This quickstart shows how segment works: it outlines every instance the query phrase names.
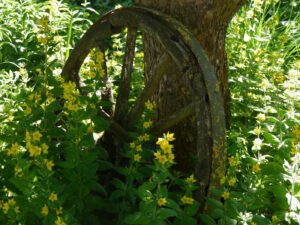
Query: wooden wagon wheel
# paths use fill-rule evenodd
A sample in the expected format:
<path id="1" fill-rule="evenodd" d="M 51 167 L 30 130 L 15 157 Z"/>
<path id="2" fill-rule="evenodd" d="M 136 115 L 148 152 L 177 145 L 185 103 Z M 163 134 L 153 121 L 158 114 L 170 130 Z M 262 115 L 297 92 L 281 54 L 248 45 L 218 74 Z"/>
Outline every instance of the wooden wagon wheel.
<path id="1" fill-rule="evenodd" d="M 128 107 L 129 85 L 134 57 L 135 42 L 137 30 L 138 29 L 155 37 L 166 50 L 169 56 L 165 60 L 171 57 L 186 78 L 189 82 L 189 86 L 193 97 L 187 106 L 171 115 L 166 119 L 157 122 L 152 129 L 152 133 L 157 134 L 168 130 L 173 126 L 193 115 L 197 118 L 201 109 L 201 98 L 199 88 L 205 88 L 205 91 L 209 98 L 209 107 L 211 123 L 211 134 L 213 142 L 213 154 L 212 171 L 216 170 L 226 153 L 225 148 L 225 116 L 222 96 L 215 72 L 206 55 L 203 49 L 197 40 L 183 25 L 172 18 L 156 11 L 140 7 L 127 7 L 111 11 L 106 14 L 95 23 L 91 27 L 80 40 L 72 52 L 63 69 L 62 76 L 67 80 L 75 81 L 79 89 L 80 83 L 79 70 L 90 50 L 96 47 L 105 48 L 104 43 L 104 39 L 114 34 L 120 33 L 123 28 L 128 28 L 127 35 L 127 39 L 119 88 L 119 95 L 117 96 L 115 113 L 112 117 L 102 110 L 98 110 L 100 115 L 111 122 L 111 129 L 118 137 L 126 140 L 130 139 L 126 130 L 131 128 L 135 121 L 141 114 L 143 110 L 145 102 L 152 96 L 159 85 L 164 71 L 163 65 L 158 64 L 151 79 L 147 84 L 135 103 L 131 108 Z M 207 149 L 204 149 L 197 143 L 197 154 L 203 155 L 204 160 L 208 153 Z M 211 183 L 217 183 L 212 180 L 214 179 L 207 178 L 203 180 L 203 187 L 209 183 L 209 179 Z M 201 139 L 201 131 L 199 130 L 197 134 Z M 204 79 L 204 87 L 200 85 Z M 221 165 L 221 170 L 225 168 L 225 165 Z"/>

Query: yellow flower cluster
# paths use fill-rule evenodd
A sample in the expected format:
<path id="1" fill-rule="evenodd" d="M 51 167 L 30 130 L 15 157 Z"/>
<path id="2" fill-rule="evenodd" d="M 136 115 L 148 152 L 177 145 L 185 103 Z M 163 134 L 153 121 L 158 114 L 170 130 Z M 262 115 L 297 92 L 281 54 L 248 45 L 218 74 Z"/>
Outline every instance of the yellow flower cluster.
<path id="1" fill-rule="evenodd" d="M 1 208 L 2 208 L 4 214 L 7 214 L 10 209 L 14 211 L 16 214 L 20 213 L 20 211 L 19 206 L 16 205 L 16 201 L 14 199 L 10 199 L 6 202 L 1 202 L 0 207 Z"/>
<path id="2" fill-rule="evenodd" d="M 42 136 L 42 135 L 39 131 L 35 131 L 31 133 L 27 131 L 26 132 L 26 136 L 25 141 L 26 139 L 26 147 L 29 152 L 31 157 L 35 157 L 41 155 L 41 153 L 47 154 L 48 152 L 48 145 L 47 145 L 44 143 L 42 143 L 41 145 L 40 140 Z"/>
<path id="3" fill-rule="evenodd" d="M 145 141 L 149 141 L 150 139 L 150 135 L 148 134 L 143 134 L 145 135 L 140 135 L 138 138 L 139 141 L 141 142 Z"/>
<path id="4" fill-rule="evenodd" d="M 33 93 L 29 95 L 28 100 L 33 101 L 36 103 L 38 103 L 41 99 L 41 94 L 35 93 Z"/>
<path id="5" fill-rule="evenodd" d="M 80 109 L 80 105 L 77 103 L 76 98 L 78 96 L 76 92 L 76 85 L 74 82 L 70 81 L 68 82 L 62 82 L 63 93 L 63 97 L 66 101 L 64 105 L 65 108 L 70 111 L 75 111 L 75 112 L 79 110 Z"/>
<path id="6" fill-rule="evenodd" d="M 145 103 L 146 110 L 147 108 L 149 111 L 153 111 L 153 110 L 156 106 L 156 104 L 155 103 L 150 101 L 151 100 L 147 100 Z"/>
<path id="7" fill-rule="evenodd" d="M 21 148 L 21 146 L 17 143 L 13 143 L 15 144 L 12 144 L 11 148 L 7 151 L 7 155 L 10 156 L 14 156 L 18 154 Z"/>
<path id="8" fill-rule="evenodd" d="M 188 197 L 184 195 L 181 199 L 181 202 L 184 204 L 189 205 L 193 204 L 194 200 L 192 197 Z"/>
<path id="9" fill-rule="evenodd" d="M 136 153 L 133 156 L 133 160 L 137 162 L 139 162 L 141 160 L 141 156 L 140 153 L 141 153 L 143 149 L 142 145 L 144 141 L 149 141 L 150 139 L 150 135 L 146 133 L 141 135 L 137 138 L 137 140 L 135 141 L 130 143 L 129 145 L 130 149 L 134 151 Z"/>
<path id="10" fill-rule="evenodd" d="M 169 143 L 171 141 L 175 140 L 174 135 L 173 133 L 167 133 L 166 135 L 165 133 L 163 138 L 159 138 L 156 144 L 160 146 L 160 149 L 155 152 L 154 155 L 156 160 L 163 165 L 164 165 L 167 163 L 173 164 L 174 162 L 175 156 L 172 151 L 174 146 Z"/>
<path id="11" fill-rule="evenodd" d="M 102 52 L 98 50 L 94 49 L 92 49 L 86 62 L 84 63 L 87 63 L 87 68 L 84 69 L 83 72 L 86 75 L 91 79 L 94 79 L 97 75 L 98 74 L 102 77 L 105 73 L 103 68 L 104 56 Z"/>
<path id="12" fill-rule="evenodd" d="M 299 144 L 300 138 L 300 126 L 298 125 L 299 126 L 294 126 L 292 130 L 292 136 L 291 140 L 292 144 L 291 151 L 290 151 L 292 155 L 297 155 L 295 154 L 299 153 L 300 147 L 300 142 Z"/>

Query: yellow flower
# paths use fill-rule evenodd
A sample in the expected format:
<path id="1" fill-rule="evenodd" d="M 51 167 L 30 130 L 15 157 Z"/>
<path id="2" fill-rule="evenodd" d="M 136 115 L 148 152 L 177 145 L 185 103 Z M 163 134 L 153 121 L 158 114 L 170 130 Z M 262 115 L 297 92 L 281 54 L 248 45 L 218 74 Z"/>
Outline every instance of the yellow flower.
<path id="1" fill-rule="evenodd" d="M 41 214 L 44 216 L 47 216 L 49 212 L 48 206 L 46 205 L 44 205 L 41 210 Z"/>
<path id="2" fill-rule="evenodd" d="M 169 141 L 174 141 L 175 140 L 174 135 L 174 133 L 169 133 L 169 131 L 166 135 L 166 140 Z"/>
<path id="3" fill-rule="evenodd" d="M 139 162 L 141 158 L 142 157 L 138 154 L 135 154 L 134 157 L 134 161 Z"/>
<path id="4" fill-rule="evenodd" d="M 8 203 L 4 203 L 2 207 L 3 213 L 6 214 L 8 213 L 10 207 Z"/>
<path id="5" fill-rule="evenodd" d="M 93 71 L 89 71 L 88 76 L 92 79 L 96 77 L 96 73 Z"/>
<path id="6" fill-rule="evenodd" d="M 80 108 L 78 104 L 76 103 L 70 102 L 66 102 L 64 105 L 64 107 L 70 111 L 74 111 L 75 112 L 79 110 Z"/>
<path id="7" fill-rule="evenodd" d="M 294 137 L 296 138 L 300 138 L 300 126 L 296 126 L 294 127 L 292 132 Z"/>
<path id="8" fill-rule="evenodd" d="M 155 108 L 155 103 L 154 103 L 149 100 L 148 99 L 146 103 L 145 101 L 145 105 L 146 109 L 147 109 L 151 111 Z"/>
<path id="9" fill-rule="evenodd" d="M 279 222 L 281 220 L 275 215 L 273 215 L 272 218 L 272 222 Z"/>
<path id="10" fill-rule="evenodd" d="M 8 156 L 12 156 L 17 155 L 21 147 L 18 143 L 14 143 L 10 149 L 8 150 L 7 154 Z"/>
<path id="11" fill-rule="evenodd" d="M 14 199 L 9 199 L 7 203 L 8 203 L 9 206 L 14 206 L 16 203 Z"/>
<path id="12" fill-rule="evenodd" d="M 51 171 L 53 166 L 54 166 L 54 164 L 52 160 L 50 160 L 44 159 L 44 163 L 46 164 L 47 169 Z"/>
<path id="13" fill-rule="evenodd" d="M 33 145 L 29 145 L 28 147 L 30 148 L 28 149 L 31 157 L 39 156 L 41 153 L 41 148 L 37 146 Z"/>
<path id="14" fill-rule="evenodd" d="M 19 206 L 15 206 L 14 209 L 14 210 L 16 214 L 20 213 L 20 209 Z"/>
<path id="15" fill-rule="evenodd" d="M 173 145 L 170 145 L 169 142 L 165 142 L 164 144 L 160 145 L 160 146 L 164 153 L 168 154 L 172 153 Z"/>
<path id="16" fill-rule="evenodd" d="M 27 115 L 31 114 L 32 110 L 31 107 L 27 106 L 25 106 L 26 108 L 24 110 L 25 115 Z"/>
<path id="17" fill-rule="evenodd" d="M 186 177 L 186 182 L 190 183 L 191 184 L 195 183 L 196 181 L 195 177 L 194 179 L 194 174 L 190 175 L 187 179 Z"/>
<path id="18" fill-rule="evenodd" d="M 146 121 L 143 123 L 143 127 L 146 128 L 150 128 L 152 126 L 153 122 L 151 121 Z"/>
<path id="19" fill-rule="evenodd" d="M 38 24 L 42 26 L 43 27 L 48 27 L 49 23 L 49 20 L 47 18 L 43 18 L 38 20 Z"/>
<path id="20" fill-rule="evenodd" d="M 167 153 L 167 158 L 169 162 L 169 163 L 173 164 L 174 163 L 175 155 L 173 153 L 169 153 L 168 155 Z"/>
<path id="21" fill-rule="evenodd" d="M 229 165 L 232 166 L 236 166 L 238 163 L 235 157 L 233 156 L 232 155 L 229 159 Z"/>
<path id="22" fill-rule="evenodd" d="M 27 130 L 26 133 L 26 137 L 25 138 L 26 142 L 30 142 L 31 140 L 31 136 L 29 132 Z"/>
<path id="23" fill-rule="evenodd" d="M 32 133 L 32 137 L 33 141 L 40 141 L 40 139 L 42 136 L 42 134 L 38 131 L 36 131 Z"/>
<path id="24" fill-rule="evenodd" d="M 168 157 L 167 159 L 166 155 L 162 155 L 160 151 L 154 153 L 155 159 L 156 159 L 163 165 L 168 162 Z"/>
<path id="25" fill-rule="evenodd" d="M 90 106 L 92 109 L 96 109 L 96 105 L 93 103 L 91 103 Z"/>
<path id="26" fill-rule="evenodd" d="M 167 202 L 166 198 L 159 198 L 157 202 L 157 203 L 160 207 L 165 206 Z"/>
<path id="27" fill-rule="evenodd" d="M 255 163 L 252 168 L 252 170 L 254 173 L 258 173 L 261 169 L 259 164 L 257 163 Z"/>
<path id="28" fill-rule="evenodd" d="M 265 114 L 260 113 L 256 116 L 256 120 L 257 119 L 262 122 L 265 121 L 266 118 Z"/>
<path id="29" fill-rule="evenodd" d="M 159 145 L 161 149 L 162 149 L 164 153 L 171 153 L 172 151 L 173 145 L 169 144 L 169 143 L 166 139 L 162 138 L 159 138 L 157 142 L 155 143 L 158 145 Z"/>
<path id="30" fill-rule="evenodd" d="M 89 134 L 90 133 L 93 133 L 94 129 L 93 130 L 93 126 L 89 126 L 87 130 Z"/>
<path id="31" fill-rule="evenodd" d="M 41 146 L 42 151 L 44 154 L 48 154 L 48 150 L 49 146 L 47 144 L 43 143 Z"/>
<path id="32" fill-rule="evenodd" d="M 55 221 L 55 225 L 66 225 L 66 224 L 62 219 L 61 217 L 57 217 L 57 220 Z"/>
<path id="33" fill-rule="evenodd" d="M 62 214 L 62 213 L 63 208 L 62 207 L 58 207 L 60 208 L 56 209 L 56 214 L 58 215 Z"/>
<path id="34" fill-rule="evenodd" d="M 134 142 L 131 142 L 129 145 L 130 148 L 133 149 L 134 149 L 136 145 L 135 144 Z"/>
<path id="35" fill-rule="evenodd" d="M 299 152 L 297 148 L 295 148 L 297 147 L 293 145 L 291 151 L 290 151 L 292 155 L 294 155 L 298 153 Z"/>
<path id="36" fill-rule="evenodd" d="M 51 193 L 48 199 L 53 202 L 56 201 L 57 201 L 57 194 L 55 193 Z"/>
<path id="37" fill-rule="evenodd" d="M 253 222 L 252 221 L 250 225 L 257 225 L 257 223 Z"/>
<path id="38" fill-rule="evenodd" d="M 254 134 L 259 135 L 261 134 L 261 128 L 259 127 L 255 127 L 254 131 L 253 129 Z"/>
<path id="39" fill-rule="evenodd" d="M 141 145 L 137 145 L 136 147 L 136 151 L 142 151 L 142 146 Z"/>
<path id="40" fill-rule="evenodd" d="M 226 179 L 225 175 L 224 177 L 223 175 L 220 180 L 220 184 L 223 185 L 225 183 Z"/>
<path id="41" fill-rule="evenodd" d="M 234 186 L 236 183 L 236 178 L 230 178 L 228 181 L 229 186 Z"/>
<path id="42" fill-rule="evenodd" d="M 48 42 L 48 37 L 44 34 L 40 34 L 37 36 L 38 42 L 42 45 L 46 45 Z"/>
<path id="43" fill-rule="evenodd" d="M 143 137 L 144 141 L 149 141 L 150 139 L 150 135 L 148 134 L 144 134 Z"/>
<path id="44" fill-rule="evenodd" d="M 225 200 L 229 198 L 230 194 L 229 192 L 224 192 L 222 195 L 222 196 L 224 199 Z"/>
<path id="45" fill-rule="evenodd" d="M 181 199 L 181 202 L 184 204 L 190 205 L 193 204 L 194 200 L 192 197 L 183 196 Z"/>
<path id="46" fill-rule="evenodd" d="M 145 141 L 149 141 L 150 139 L 150 135 L 148 134 L 143 134 L 145 135 L 140 135 L 138 138 L 139 141 L 141 142 Z"/>

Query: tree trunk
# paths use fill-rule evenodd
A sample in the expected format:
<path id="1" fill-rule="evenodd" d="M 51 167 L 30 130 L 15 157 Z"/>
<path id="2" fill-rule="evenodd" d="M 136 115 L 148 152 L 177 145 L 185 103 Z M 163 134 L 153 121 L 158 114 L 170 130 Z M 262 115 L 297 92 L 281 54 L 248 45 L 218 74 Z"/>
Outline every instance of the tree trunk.
<path id="1" fill-rule="evenodd" d="M 229 93 L 226 66 L 225 41 L 226 31 L 228 24 L 233 16 L 247 0 L 140 0 L 135 0 L 138 5 L 158 10 L 173 17 L 185 25 L 197 38 L 203 47 L 216 71 L 220 84 L 220 88 L 223 94 L 227 125 L 229 126 L 230 111 L 229 108 Z M 219 185 L 219 177 L 222 176 L 225 170 L 226 156 L 223 151 L 221 152 L 212 149 L 211 126 L 211 119 L 209 113 L 209 106 L 208 98 L 205 90 L 198 90 L 203 94 L 202 107 L 201 112 L 197 112 L 201 115 L 201 121 L 195 118 L 190 118 L 189 121 L 179 124 L 170 132 L 175 132 L 176 138 L 176 144 L 175 142 L 177 169 L 185 173 L 195 173 L 199 181 L 200 190 L 197 196 L 203 208 L 204 198 L 207 194 L 208 190 Z M 158 116 L 159 120 L 165 118 L 189 103 L 191 96 L 182 75 L 176 67 L 175 63 L 167 64 L 168 68 L 157 94 Z M 162 58 L 165 52 L 150 35 L 144 34 L 145 74 L 146 78 L 152 75 L 152 71 Z M 197 131 L 197 124 L 201 125 L 202 134 L 199 139 Z M 200 146 L 200 151 L 196 150 Z"/>

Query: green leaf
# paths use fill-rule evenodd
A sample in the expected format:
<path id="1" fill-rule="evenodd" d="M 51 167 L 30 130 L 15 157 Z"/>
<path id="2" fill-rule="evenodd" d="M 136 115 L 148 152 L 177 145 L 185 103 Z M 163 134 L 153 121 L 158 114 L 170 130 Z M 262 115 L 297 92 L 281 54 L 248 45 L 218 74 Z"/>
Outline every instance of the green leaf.
<path id="1" fill-rule="evenodd" d="M 263 133 L 264 137 L 268 143 L 273 144 L 281 143 L 280 142 L 279 138 L 278 138 L 274 135 L 270 133 L 264 131 Z"/>
<path id="2" fill-rule="evenodd" d="M 146 182 L 144 183 L 139 187 L 137 192 L 138 192 L 139 197 L 142 199 L 146 196 L 148 196 L 151 191 L 156 187 L 156 183 L 152 182 Z"/>
<path id="3" fill-rule="evenodd" d="M 29 183 L 24 180 L 22 180 L 16 177 L 13 177 L 9 179 L 9 182 L 22 193 L 27 194 L 31 191 L 30 190 Z"/>
<path id="4" fill-rule="evenodd" d="M 253 216 L 253 221 L 260 225 L 268 225 L 272 222 L 271 221 L 264 217 L 256 215 Z"/>
<path id="5" fill-rule="evenodd" d="M 226 225 L 236 225 L 237 224 L 237 220 L 231 218 L 226 216 L 225 216 L 221 219 L 220 223 L 221 221 L 221 224 Z"/>
<path id="6" fill-rule="evenodd" d="M 166 219 L 170 217 L 176 217 L 177 215 L 176 211 L 172 209 L 164 208 L 162 208 L 157 211 L 157 216 L 162 219 Z"/>
<path id="7" fill-rule="evenodd" d="M 211 215 L 213 219 L 217 219 L 221 218 L 224 214 L 224 210 L 222 209 L 215 209 L 213 210 Z"/>
<path id="8" fill-rule="evenodd" d="M 110 122 L 109 122 L 103 118 L 98 116 L 94 116 L 92 119 L 94 123 L 94 130 L 97 134 L 98 133 L 105 131 L 110 125 Z"/>
<path id="9" fill-rule="evenodd" d="M 222 202 L 221 202 L 218 200 L 211 198 L 207 198 L 207 200 L 206 200 L 208 205 L 209 205 L 214 208 L 218 208 L 223 209 L 223 205 Z"/>
<path id="10" fill-rule="evenodd" d="M 197 202 L 192 203 L 194 204 L 185 207 L 184 210 L 184 214 L 188 216 L 194 216 L 197 212 L 200 204 Z"/>
<path id="11" fill-rule="evenodd" d="M 111 183 L 118 189 L 123 190 L 125 190 L 126 187 L 123 181 L 119 180 L 121 179 L 114 178 Z"/>
<path id="12" fill-rule="evenodd" d="M 149 224 L 149 217 L 140 212 L 137 212 L 137 213 L 130 215 L 127 216 L 124 220 L 125 223 L 128 224 L 138 224 L 142 225 L 145 224 Z"/>
<path id="13" fill-rule="evenodd" d="M 200 214 L 200 218 L 202 222 L 203 222 L 207 225 L 217 225 L 217 223 L 209 216 L 205 214 Z"/>

